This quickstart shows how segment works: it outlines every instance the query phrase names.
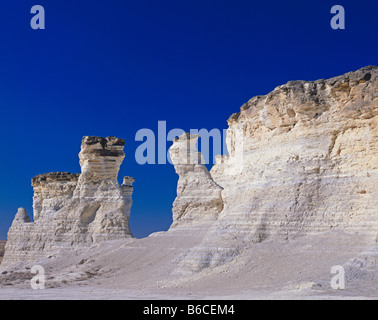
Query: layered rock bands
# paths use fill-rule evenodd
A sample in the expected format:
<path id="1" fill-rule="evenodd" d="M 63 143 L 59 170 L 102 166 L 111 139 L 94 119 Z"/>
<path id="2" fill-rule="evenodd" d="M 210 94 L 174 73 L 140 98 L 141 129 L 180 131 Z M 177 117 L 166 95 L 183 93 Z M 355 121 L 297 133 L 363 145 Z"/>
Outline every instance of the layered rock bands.
<path id="1" fill-rule="evenodd" d="M 217 156 L 217 162 L 209 172 L 204 164 L 203 157 L 196 149 L 197 135 L 184 134 L 176 139 L 169 151 L 176 172 L 179 176 L 176 199 L 173 205 L 173 223 L 171 229 L 188 228 L 195 233 L 196 225 L 210 226 L 201 244 L 184 252 L 175 261 L 178 273 L 191 273 L 230 262 L 255 243 L 266 241 L 282 241 L 325 232 L 341 231 L 370 238 L 373 243 L 377 240 L 378 230 L 378 67 L 369 66 L 359 70 L 326 80 L 308 81 L 292 81 L 275 89 L 267 95 L 255 97 L 242 106 L 240 112 L 232 115 L 228 121 L 227 141 L 228 155 Z M 131 236 L 128 224 L 131 202 L 133 178 L 126 177 L 122 186 L 117 184 L 117 173 L 124 157 L 124 140 L 113 138 L 84 137 L 80 154 L 81 174 L 55 173 L 39 176 L 33 179 L 34 197 L 33 202 L 34 222 L 31 222 L 24 209 L 19 210 L 9 232 L 3 264 L 32 259 L 61 247 Z"/>
<path id="2" fill-rule="evenodd" d="M 21 261 L 33 261 L 56 251 L 60 249 L 80 245 L 86 245 L 104 240 L 120 239 L 132 236 L 130 231 L 128 222 L 132 203 L 132 195 L 134 178 L 124 177 L 124 183 L 120 186 L 117 180 L 119 169 L 125 155 L 123 149 L 126 142 L 122 139 L 111 137 L 105 138 L 88 136 L 83 138 L 79 155 L 81 170 L 81 174 L 73 174 L 65 172 L 42 174 L 32 179 L 32 185 L 34 190 L 33 205 L 33 223 L 23 208 L 19 209 L 8 233 L 8 238 L 2 267 Z"/>
<path id="3" fill-rule="evenodd" d="M 267 95 L 255 97 L 242 106 L 240 112 L 232 115 L 228 120 L 227 143 L 229 155 L 220 156 L 210 172 L 211 180 L 222 188 L 221 194 L 223 208 L 200 245 L 183 254 L 178 270 L 182 272 L 193 272 L 223 264 L 232 260 L 245 249 L 257 242 L 279 239 L 292 239 L 299 236 L 338 230 L 371 237 L 373 243 L 378 235 L 378 70 L 374 65 L 327 80 L 307 81 L 292 81 L 277 88 Z M 184 190 L 186 194 L 196 194 L 197 191 Z M 182 203 L 179 192 L 177 202 Z M 201 213 L 208 214 L 204 206 Z"/>

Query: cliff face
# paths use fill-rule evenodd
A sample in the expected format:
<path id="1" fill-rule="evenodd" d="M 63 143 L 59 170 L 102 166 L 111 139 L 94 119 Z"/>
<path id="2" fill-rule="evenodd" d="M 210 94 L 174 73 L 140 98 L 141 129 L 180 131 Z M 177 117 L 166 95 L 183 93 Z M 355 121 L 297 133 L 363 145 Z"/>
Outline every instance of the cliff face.
<path id="1" fill-rule="evenodd" d="M 223 188 L 222 195 L 224 209 L 205 237 L 203 243 L 187 252 L 179 267 L 182 272 L 197 271 L 210 266 L 216 266 L 231 260 L 245 248 L 254 243 L 270 239 L 292 239 L 299 236 L 327 231 L 337 230 L 370 236 L 374 242 L 378 233 L 378 68 L 371 66 L 330 79 L 310 82 L 304 81 L 292 81 L 277 88 L 267 95 L 253 98 L 241 108 L 240 112 L 232 115 L 228 121 L 227 144 L 229 156 L 218 157 L 218 161 L 211 171 L 211 175 L 215 182 Z"/>
<path id="2" fill-rule="evenodd" d="M 205 268 L 218 266 L 234 260 L 244 250 L 259 242 L 289 240 L 306 235 L 317 235 L 328 232 L 344 232 L 354 237 L 363 237 L 373 244 L 378 240 L 378 68 L 371 66 L 332 79 L 313 81 L 292 81 L 277 88 L 267 95 L 253 98 L 228 119 L 227 144 L 229 155 L 217 157 L 217 163 L 209 172 L 203 164 L 203 158 L 196 148 L 197 135 L 184 134 L 175 140 L 169 151 L 176 172 L 179 176 L 176 199 L 173 205 L 173 225 L 166 236 L 186 234 L 187 238 L 177 240 L 178 253 L 173 263 L 178 274 L 197 272 Z M 117 181 L 119 168 L 124 158 L 124 140 L 116 138 L 84 137 L 79 155 L 82 174 L 78 175 L 63 172 L 40 175 L 33 179 L 34 196 L 33 200 L 34 222 L 31 222 L 25 210 L 20 208 L 8 233 L 8 241 L 2 267 L 20 261 L 34 261 L 62 248 L 88 245 L 98 241 L 131 237 L 128 222 L 132 202 L 133 178 L 125 177 L 120 187 Z M 190 237 L 198 239 L 189 246 L 181 246 Z M 148 243 L 159 243 L 159 235 L 148 238 Z"/>
<path id="3" fill-rule="evenodd" d="M 60 248 L 91 244 L 99 241 L 131 237 L 128 221 L 132 202 L 132 186 L 133 178 L 126 177 L 122 186 L 118 184 L 117 177 L 120 166 L 125 156 L 123 150 L 124 140 L 113 137 L 104 138 L 98 137 L 83 137 L 81 148 L 79 155 L 82 174 L 73 174 L 65 172 L 43 174 L 31 179 L 34 190 L 33 204 L 34 222 L 31 222 L 24 208 L 19 209 L 9 231 L 7 244 L 2 267 L 21 261 L 33 261 L 55 252 Z"/>

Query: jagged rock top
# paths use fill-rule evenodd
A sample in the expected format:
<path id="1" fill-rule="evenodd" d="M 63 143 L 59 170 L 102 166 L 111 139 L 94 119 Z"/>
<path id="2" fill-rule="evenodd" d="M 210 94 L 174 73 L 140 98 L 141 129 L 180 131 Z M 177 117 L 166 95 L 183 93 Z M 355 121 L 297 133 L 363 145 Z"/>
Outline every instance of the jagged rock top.
<path id="1" fill-rule="evenodd" d="M 205 160 L 200 152 L 198 152 L 196 145 L 197 141 L 201 136 L 198 134 L 183 133 L 182 135 L 178 137 L 173 140 L 173 144 L 170 148 L 169 151 L 172 162 L 176 167 L 179 165 L 188 165 L 205 164 Z"/>
<path id="2" fill-rule="evenodd" d="M 30 219 L 28 215 L 27 214 L 26 210 L 22 207 L 20 208 L 19 208 L 17 212 L 14 220 L 16 221 L 20 221 L 28 223 L 29 221 L 30 223 Z"/>
<path id="3" fill-rule="evenodd" d="M 111 136 L 106 138 L 94 136 L 86 136 L 82 138 L 81 153 L 89 154 L 93 154 L 94 156 L 107 157 L 120 157 L 124 156 L 123 148 L 125 145 L 125 141 L 126 140 Z"/>
<path id="4" fill-rule="evenodd" d="M 189 132 L 185 132 L 180 136 L 177 137 L 172 141 L 175 142 L 187 140 L 191 140 L 192 139 L 196 141 L 200 138 L 200 135 L 198 134 L 190 134 Z"/>
<path id="5" fill-rule="evenodd" d="M 75 174 L 67 172 L 52 172 L 50 173 L 42 174 L 35 176 L 37 177 L 32 178 L 32 186 L 34 186 L 41 183 L 58 182 L 64 182 L 77 181 L 80 175 L 81 174 Z"/>
<path id="6" fill-rule="evenodd" d="M 84 136 L 82 140 L 82 143 L 88 145 L 94 145 L 98 143 L 100 143 L 101 144 L 103 148 L 106 148 L 108 146 L 125 146 L 125 140 L 123 139 L 112 136 L 106 137 L 106 138 L 95 136 Z"/>
<path id="7" fill-rule="evenodd" d="M 366 119 L 374 116 L 372 110 L 364 107 L 378 96 L 378 92 L 373 88 L 377 86 L 378 72 L 378 66 L 366 66 L 356 71 L 350 72 L 343 75 L 327 79 L 322 79 L 314 81 L 302 81 L 304 80 L 290 81 L 283 85 L 276 87 L 273 91 L 266 95 L 256 96 L 251 99 L 240 108 L 240 112 L 232 114 L 228 120 L 229 124 L 241 121 L 245 118 L 250 118 L 256 116 L 261 120 L 263 118 L 268 119 L 271 114 L 280 115 L 285 114 L 288 119 L 279 124 L 285 126 L 293 125 L 294 119 L 299 120 L 309 120 L 320 117 L 322 113 L 329 110 L 331 104 L 336 100 L 347 105 L 342 111 L 342 116 Z M 268 127 L 272 128 L 276 127 L 279 123 L 268 123 Z M 363 94 L 367 91 L 373 91 L 373 94 Z M 300 110 L 295 110 L 295 105 L 300 106 Z M 353 92 L 352 88 L 359 88 L 357 92 Z M 366 96 L 372 99 L 366 102 Z M 358 104 L 353 104 L 354 100 L 358 100 Z"/>
<path id="8" fill-rule="evenodd" d="M 133 183 L 135 182 L 135 178 L 127 176 L 125 177 L 124 177 L 122 186 L 125 186 L 132 187 Z"/>

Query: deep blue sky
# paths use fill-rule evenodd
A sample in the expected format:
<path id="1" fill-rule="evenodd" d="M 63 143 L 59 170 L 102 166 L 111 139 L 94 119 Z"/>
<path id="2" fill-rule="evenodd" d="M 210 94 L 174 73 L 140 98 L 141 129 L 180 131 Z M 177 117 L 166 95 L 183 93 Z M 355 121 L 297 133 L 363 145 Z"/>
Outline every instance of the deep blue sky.
<path id="1" fill-rule="evenodd" d="M 140 238 L 154 231 L 166 230 L 171 222 L 171 207 L 176 194 L 177 177 L 171 165 L 138 165 L 133 155 L 140 142 L 135 142 L 135 133 L 143 127 L 156 131 L 158 120 L 167 120 L 167 128 L 197 129 L 227 128 L 227 118 L 253 96 L 267 93 L 290 80 L 313 80 L 335 76 L 367 65 L 378 64 L 378 2 L 374 0 L 348 1 L 309 0 L 305 1 L 253 1 L 193 0 L 189 1 L 115 0 L 2 0 L 0 4 L 0 122 L 1 146 L 0 169 L 0 239 L 4 239 L 18 207 L 24 206 L 32 217 L 32 195 L 31 178 L 37 174 L 55 171 L 80 172 L 78 153 L 83 135 L 116 136 L 126 139 L 126 157 L 119 176 L 129 175 L 136 178 L 133 207 L 130 222 L 133 233 Z M 32 30 L 30 26 L 30 10 L 33 5 L 43 5 L 46 11 L 46 30 Z M 346 30 L 332 30 L 330 8 L 336 4 L 343 5 L 346 12 Z"/>

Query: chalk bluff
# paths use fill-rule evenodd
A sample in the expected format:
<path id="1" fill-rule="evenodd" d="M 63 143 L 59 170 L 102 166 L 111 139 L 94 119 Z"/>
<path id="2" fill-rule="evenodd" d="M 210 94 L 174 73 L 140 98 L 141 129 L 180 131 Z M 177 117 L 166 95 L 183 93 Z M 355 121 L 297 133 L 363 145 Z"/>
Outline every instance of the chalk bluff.
<path id="1" fill-rule="evenodd" d="M 178 268 L 180 272 L 197 272 L 208 267 L 216 267 L 232 260 L 246 248 L 258 242 L 277 239 L 293 239 L 300 236 L 336 230 L 342 230 L 357 236 L 362 234 L 371 237 L 373 244 L 378 238 L 378 67 L 369 66 L 359 70 L 326 80 L 308 81 L 291 81 L 266 95 L 255 97 L 242 106 L 240 112 L 234 114 L 228 119 L 227 144 L 229 155 L 218 157 L 210 173 L 213 180 L 223 189 L 221 194 L 224 208 L 208 231 L 202 243 L 185 253 Z"/>
<path id="2" fill-rule="evenodd" d="M 217 162 L 209 172 L 204 164 L 202 155 L 196 150 L 197 135 L 184 134 L 176 139 L 169 151 L 174 168 L 179 177 L 176 198 L 173 204 L 173 223 L 168 233 L 180 234 L 180 227 L 191 231 L 196 238 L 196 228 L 205 228 L 206 232 L 200 244 L 184 250 L 174 262 L 177 274 L 191 274 L 207 268 L 213 268 L 234 260 L 247 248 L 264 241 L 288 241 L 302 236 L 341 231 L 356 237 L 369 237 L 373 246 L 378 238 L 378 67 L 370 66 L 326 80 L 308 81 L 291 81 L 275 89 L 267 95 L 254 97 L 228 119 L 227 146 L 229 154 L 217 157 Z M 133 178 L 126 177 L 120 187 L 117 181 L 118 171 L 124 157 L 124 140 L 116 138 L 84 137 L 80 154 L 81 174 L 53 173 L 38 176 L 33 179 L 34 196 L 33 200 L 34 222 L 31 222 L 24 209 L 19 210 L 9 231 L 5 254 L 2 267 L 18 261 L 33 261 L 60 248 L 90 244 L 99 241 L 132 237 L 128 222 L 132 202 Z"/>
<path id="3" fill-rule="evenodd" d="M 120 166 L 125 156 L 123 149 L 125 144 L 123 139 L 112 137 L 103 138 L 87 136 L 83 138 L 79 155 L 81 170 L 81 174 L 73 174 L 65 172 L 42 174 L 32 179 L 32 185 L 34 190 L 33 205 L 33 212 L 34 222 L 31 222 L 24 208 L 19 209 L 8 233 L 8 238 L 2 263 L 2 267 L 21 261 L 33 261 L 53 253 L 62 248 L 74 247 L 79 245 L 83 246 L 100 241 L 132 237 L 128 223 L 132 202 L 133 178 L 125 177 L 122 186 L 118 184 L 117 178 Z"/>

